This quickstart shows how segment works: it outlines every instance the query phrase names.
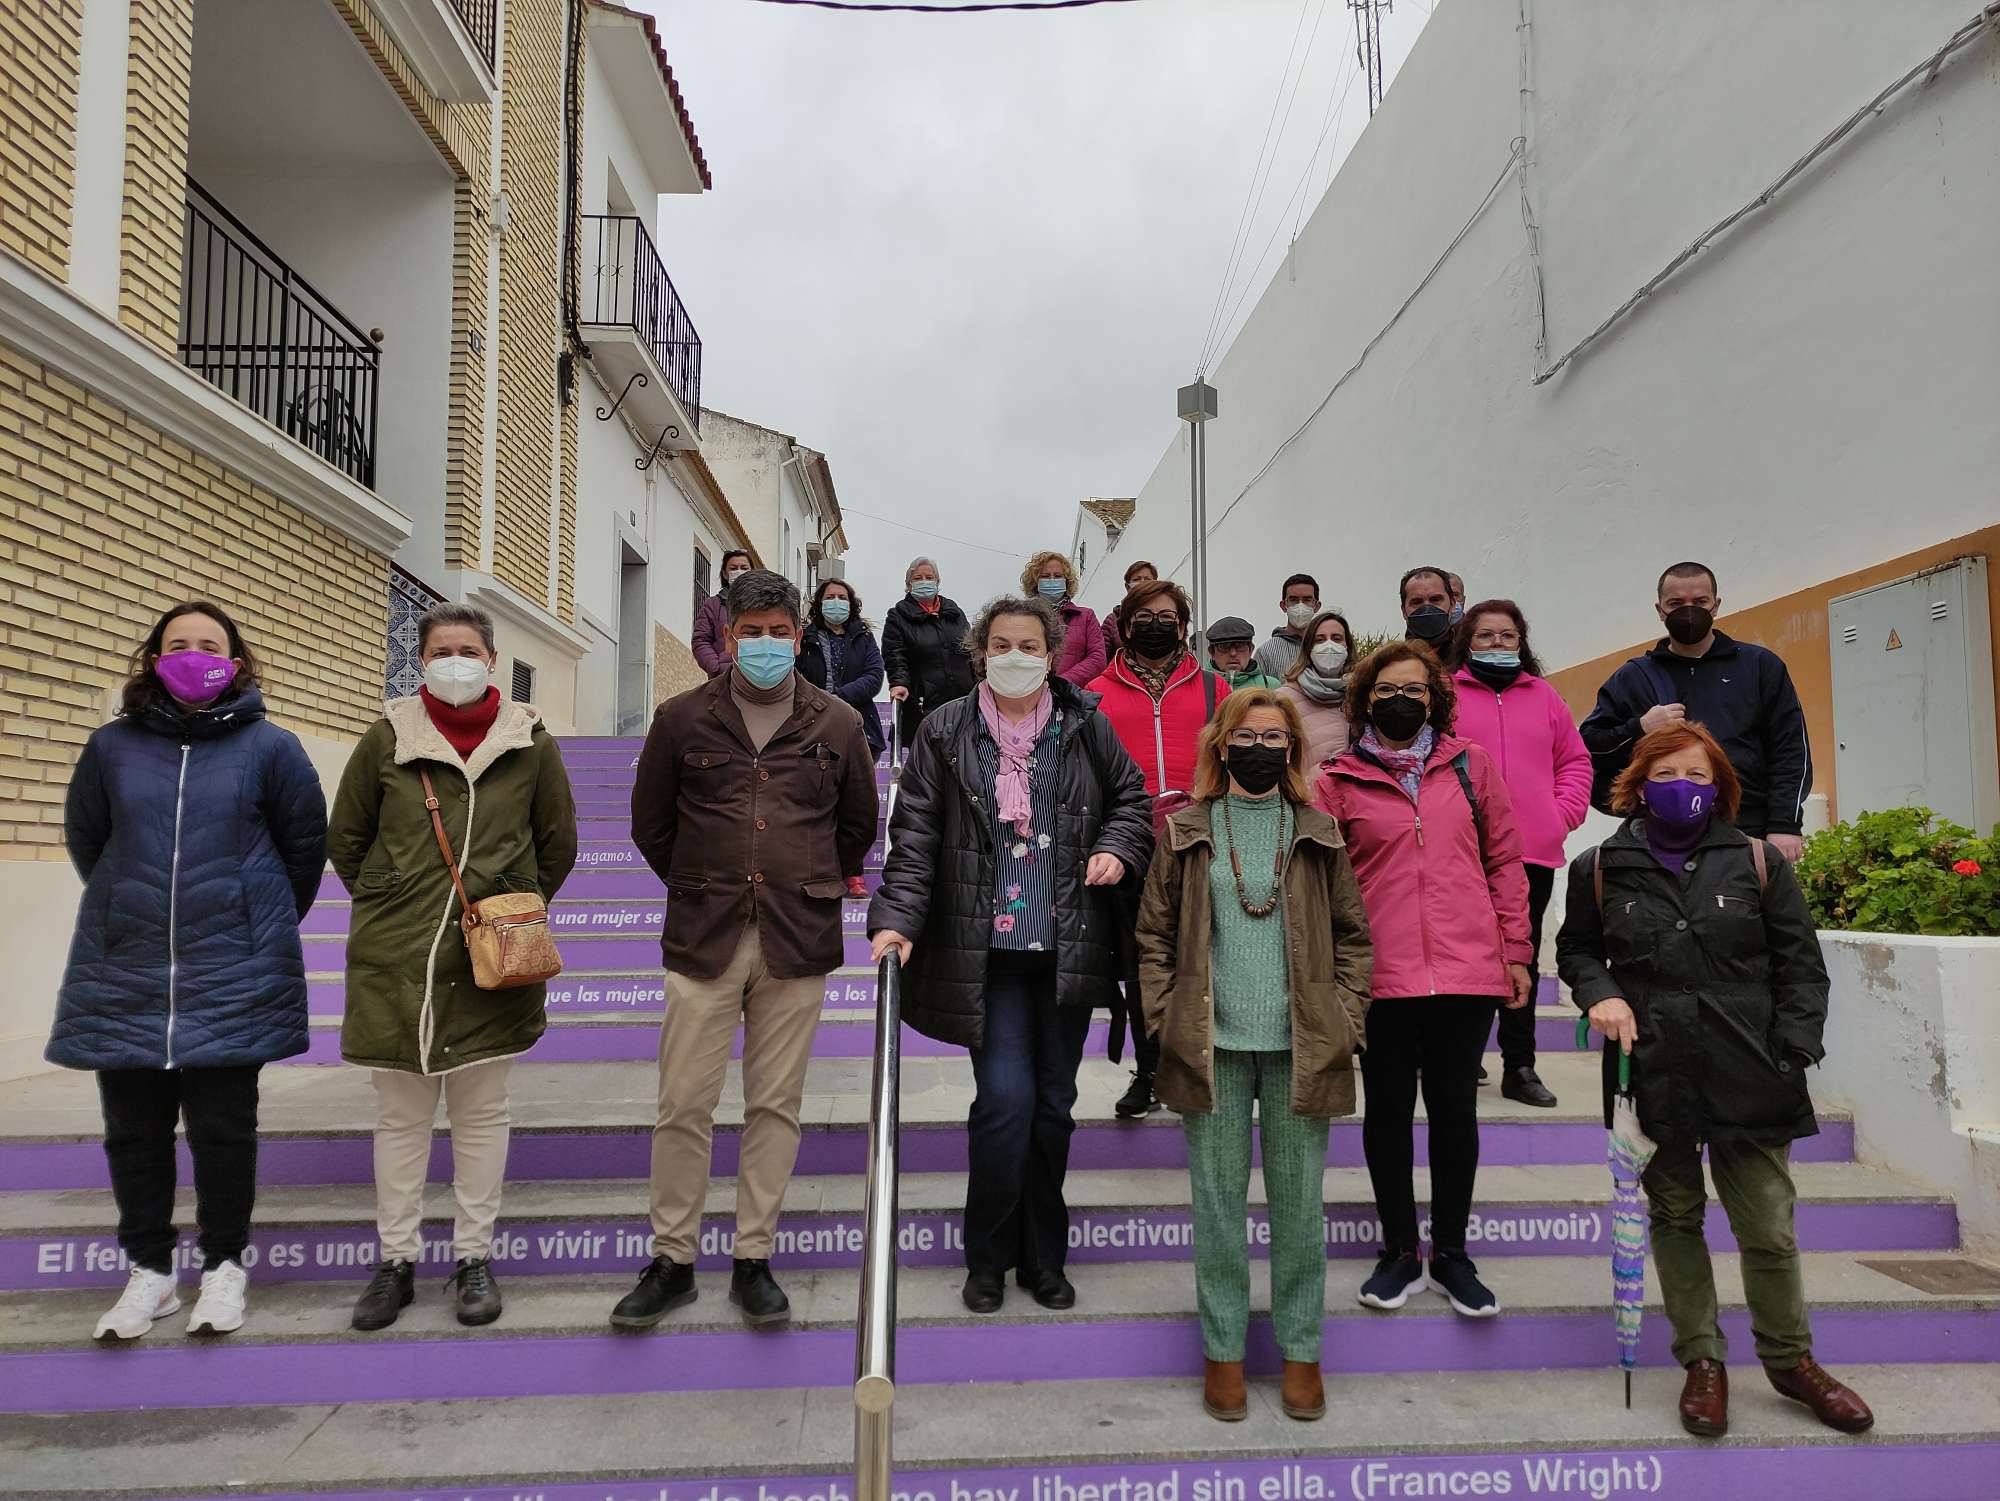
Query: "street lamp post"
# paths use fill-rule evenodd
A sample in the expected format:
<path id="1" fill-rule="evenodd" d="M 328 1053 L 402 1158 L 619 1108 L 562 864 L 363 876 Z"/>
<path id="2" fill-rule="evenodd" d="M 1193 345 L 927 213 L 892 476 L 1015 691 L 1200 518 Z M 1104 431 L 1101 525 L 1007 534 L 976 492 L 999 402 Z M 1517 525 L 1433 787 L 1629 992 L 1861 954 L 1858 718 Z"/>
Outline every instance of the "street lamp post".
<path id="1" fill-rule="evenodd" d="M 1199 376 L 1193 384 L 1180 388 L 1177 394 L 1178 417 L 1190 424 L 1190 503 L 1192 539 L 1189 584 L 1194 613 L 1189 642 L 1199 662 L 1203 656 L 1208 595 L 1207 582 L 1207 540 L 1205 423 L 1218 415 L 1216 390 Z"/>

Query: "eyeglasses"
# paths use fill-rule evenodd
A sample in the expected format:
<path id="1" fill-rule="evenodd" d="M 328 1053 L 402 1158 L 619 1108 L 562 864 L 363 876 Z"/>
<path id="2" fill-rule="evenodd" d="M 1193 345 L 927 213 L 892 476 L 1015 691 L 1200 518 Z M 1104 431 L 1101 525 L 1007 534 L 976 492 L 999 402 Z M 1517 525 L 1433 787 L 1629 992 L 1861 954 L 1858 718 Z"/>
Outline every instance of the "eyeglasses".
<path id="1" fill-rule="evenodd" d="M 1506 647 L 1517 647 L 1520 640 L 1519 633 L 1512 629 L 1485 629 L 1476 633 L 1473 638 L 1474 645 L 1489 644 Z"/>
<path id="2" fill-rule="evenodd" d="M 1261 746 L 1276 750 L 1288 750 L 1293 740 L 1289 732 L 1281 729 L 1271 729 L 1260 732 L 1242 729 L 1230 733 L 1227 744 L 1232 748 L 1245 749 Z"/>
<path id="3" fill-rule="evenodd" d="M 1180 618 L 1176 610 L 1143 610 L 1134 613 L 1129 619 L 1129 624 L 1135 627 L 1155 623 L 1178 625 Z"/>
<path id="4" fill-rule="evenodd" d="M 1371 696 L 1376 701 L 1384 701 L 1399 696 L 1414 700 L 1423 700 L 1428 698 L 1430 693 L 1429 685 L 1425 683 L 1407 683 L 1399 685 L 1378 682 L 1374 685 Z"/>

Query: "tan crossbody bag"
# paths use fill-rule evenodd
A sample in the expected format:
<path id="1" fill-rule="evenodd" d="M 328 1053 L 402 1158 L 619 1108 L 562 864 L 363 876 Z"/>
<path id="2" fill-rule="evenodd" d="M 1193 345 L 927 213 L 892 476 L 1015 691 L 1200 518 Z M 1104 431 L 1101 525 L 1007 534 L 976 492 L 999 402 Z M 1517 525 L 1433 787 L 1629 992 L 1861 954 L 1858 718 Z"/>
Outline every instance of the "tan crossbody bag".
<path id="1" fill-rule="evenodd" d="M 562 963 L 549 925 L 547 907 L 539 895 L 529 892 L 503 892 L 475 903 L 468 899 L 441 819 L 440 805 L 427 770 L 418 767 L 436 839 L 464 910 L 460 921 L 472 964 L 475 985 L 486 990 L 506 989 L 545 981 L 562 973 Z"/>

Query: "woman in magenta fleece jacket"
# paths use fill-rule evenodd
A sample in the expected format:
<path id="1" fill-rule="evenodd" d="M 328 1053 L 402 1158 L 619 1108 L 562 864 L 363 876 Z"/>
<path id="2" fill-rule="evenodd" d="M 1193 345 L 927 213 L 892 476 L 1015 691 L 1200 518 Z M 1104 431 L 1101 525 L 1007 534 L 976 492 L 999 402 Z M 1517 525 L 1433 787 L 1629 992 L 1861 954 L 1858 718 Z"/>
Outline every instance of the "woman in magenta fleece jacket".
<path id="1" fill-rule="evenodd" d="M 1527 622 L 1513 600 L 1492 599 L 1473 606 L 1455 629 L 1445 652 L 1458 702 L 1455 734 L 1484 748 L 1497 764 L 1511 796 L 1523 843 L 1531 942 L 1530 978 L 1538 983 L 1543 918 L 1551 896 L 1555 872 L 1565 864 L 1564 840 L 1587 816 L 1592 780 L 1591 759 L 1563 698 L 1546 680 L 1530 645 Z M 1500 1014 L 1498 1030 L 1502 1056 L 1502 1093 L 1508 1098 L 1543 1109 L 1559 1103 L 1537 1074 L 1533 1005 Z"/>
<path id="2" fill-rule="evenodd" d="M 1442 1293 L 1464 1317 L 1490 1317 L 1500 1306 L 1465 1251 L 1479 1149 L 1476 1107 L 1479 1064 L 1497 1007 L 1528 1004 L 1530 944 L 1521 838 L 1506 782 L 1485 750 L 1450 733 L 1457 699 L 1444 667 L 1427 647 L 1405 639 L 1382 646 L 1355 669 L 1345 703 L 1356 739 L 1318 778 L 1314 800 L 1341 829 L 1358 878 L 1376 946 L 1362 1070 L 1365 1087 L 1364 1148 L 1383 1231 L 1383 1252 L 1358 1296 L 1371 1308 L 1398 1309 L 1420 1285 Z M 1432 1253 L 1427 1272 L 1422 1260 L 1412 1175 L 1414 1111 L 1420 1088 L 1428 1117 Z"/>

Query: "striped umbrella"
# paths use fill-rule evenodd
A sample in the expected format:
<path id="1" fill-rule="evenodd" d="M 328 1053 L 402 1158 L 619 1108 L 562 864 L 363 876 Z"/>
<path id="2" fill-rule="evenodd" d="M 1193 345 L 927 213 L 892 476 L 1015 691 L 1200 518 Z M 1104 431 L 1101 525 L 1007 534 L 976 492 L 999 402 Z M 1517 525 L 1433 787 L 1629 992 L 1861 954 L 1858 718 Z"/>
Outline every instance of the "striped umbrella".
<path id="1" fill-rule="evenodd" d="M 1632 1371 L 1636 1369 L 1645 1291 L 1647 1216 L 1641 1188 L 1641 1177 L 1658 1148 L 1640 1126 L 1635 1098 L 1631 1091 L 1631 1058 L 1621 1050 L 1618 1056 L 1618 1090 L 1614 1100 L 1607 1146 L 1607 1158 L 1613 1179 L 1612 1228 L 1613 1315 L 1619 1362 L 1625 1378 L 1625 1398 L 1628 1411 L 1632 1404 Z M 1579 1020 L 1578 1046 L 1587 1045 L 1588 1019 Z"/>

